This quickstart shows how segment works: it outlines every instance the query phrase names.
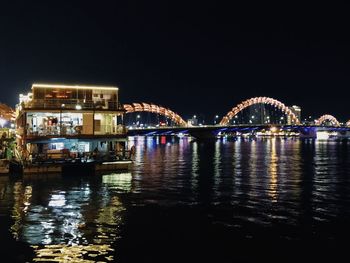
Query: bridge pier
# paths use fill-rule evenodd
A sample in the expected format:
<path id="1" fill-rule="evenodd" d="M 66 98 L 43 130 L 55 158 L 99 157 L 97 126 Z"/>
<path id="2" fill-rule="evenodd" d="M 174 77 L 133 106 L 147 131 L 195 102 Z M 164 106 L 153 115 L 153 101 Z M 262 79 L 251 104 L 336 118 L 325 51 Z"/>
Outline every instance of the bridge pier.
<path id="1" fill-rule="evenodd" d="M 316 139 L 317 137 L 317 128 L 313 127 L 300 127 L 299 132 L 300 130 L 300 138 L 307 138 Z"/>
<path id="2" fill-rule="evenodd" d="M 197 139 L 216 139 L 218 134 L 218 131 L 212 130 L 202 130 L 196 129 L 198 130 L 189 130 L 189 135 Z"/>

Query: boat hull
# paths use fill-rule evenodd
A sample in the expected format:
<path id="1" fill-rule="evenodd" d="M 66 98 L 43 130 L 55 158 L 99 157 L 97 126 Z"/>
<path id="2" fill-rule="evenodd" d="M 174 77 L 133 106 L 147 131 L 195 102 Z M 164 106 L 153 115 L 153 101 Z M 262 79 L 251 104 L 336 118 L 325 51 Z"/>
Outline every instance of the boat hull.
<path id="1" fill-rule="evenodd" d="M 118 161 L 114 162 L 105 162 L 98 164 L 95 165 L 95 171 L 106 171 L 123 170 L 129 170 L 132 162 L 130 161 Z"/>
<path id="2" fill-rule="evenodd" d="M 102 163 L 97 162 L 77 163 L 61 163 L 43 164 L 27 165 L 22 168 L 22 174 L 50 174 L 55 173 L 53 174 L 61 173 L 65 175 L 90 175 L 96 172 L 105 171 L 114 171 L 129 170 L 132 163 L 133 162 L 128 160 L 126 161 L 102 162 Z"/>

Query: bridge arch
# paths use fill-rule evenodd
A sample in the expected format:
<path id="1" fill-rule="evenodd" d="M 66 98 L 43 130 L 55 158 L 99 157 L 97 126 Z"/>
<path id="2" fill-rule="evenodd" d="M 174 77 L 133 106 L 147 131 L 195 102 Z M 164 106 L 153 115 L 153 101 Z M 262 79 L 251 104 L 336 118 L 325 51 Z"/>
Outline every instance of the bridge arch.
<path id="1" fill-rule="evenodd" d="M 326 122 L 324 121 L 328 121 L 330 122 L 335 126 L 340 126 L 340 124 L 338 120 L 333 116 L 328 114 L 324 114 L 326 115 L 323 115 L 315 121 L 315 124 L 318 125 L 322 125 L 322 123 Z"/>
<path id="2" fill-rule="evenodd" d="M 187 124 L 180 116 L 171 110 L 167 108 L 157 105 L 150 103 L 145 103 L 141 103 L 123 104 L 123 106 L 126 111 L 126 113 L 139 112 L 147 112 L 156 113 L 164 116 L 170 119 L 177 124 L 181 126 L 186 126 Z"/>
<path id="3" fill-rule="evenodd" d="M 227 113 L 220 122 L 220 125 L 228 125 L 230 120 L 240 112 L 246 108 L 251 106 L 255 104 L 266 104 L 271 105 L 281 110 L 282 112 L 290 117 L 293 123 L 297 124 L 301 123 L 297 117 L 286 105 L 279 101 L 275 99 L 267 97 L 255 97 L 246 100 L 240 103 Z"/>
<path id="4" fill-rule="evenodd" d="M 15 120 L 16 116 L 16 114 L 14 110 L 6 104 L 0 103 L 0 118 L 2 118 L 6 120 L 7 121 L 11 121 Z"/>

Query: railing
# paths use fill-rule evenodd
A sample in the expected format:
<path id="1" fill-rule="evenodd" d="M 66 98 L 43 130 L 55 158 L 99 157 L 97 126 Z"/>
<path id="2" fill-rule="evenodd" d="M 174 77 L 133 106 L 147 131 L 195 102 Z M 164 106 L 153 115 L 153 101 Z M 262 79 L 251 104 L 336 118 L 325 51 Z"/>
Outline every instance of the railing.
<path id="1" fill-rule="evenodd" d="M 105 100 L 104 102 L 100 101 L 90 101 L 75 99 L 34 99 L 27 102 L 22 102 L 21 106 L 25 109 L 58 109 L 65 110 L 63 109 L 86 110 L 97 110 L 101 109 L 110 110 L 124 110 L 123 105 L 116 101 L 111 101 Z"/>
<path id="2" fill-rule="evenodd" d="M 53 136 L 57 135 L 58 136 L 67 136 L 88 135 L 122 135 L 127 133 L 125 126 L 121 125 L 103 125 L 96 127 L 92 125 L 83 125 L 69 126 L 65 126 L 53 125 L 55 126 L 41 127 L 27 127 L 26 132 L 27 137 L 34 137 Z"/>

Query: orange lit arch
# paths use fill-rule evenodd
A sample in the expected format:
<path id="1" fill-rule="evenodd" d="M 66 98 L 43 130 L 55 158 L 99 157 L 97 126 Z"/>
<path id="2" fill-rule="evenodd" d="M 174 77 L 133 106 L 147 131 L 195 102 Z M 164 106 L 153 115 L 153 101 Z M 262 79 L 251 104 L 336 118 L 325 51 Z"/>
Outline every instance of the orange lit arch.
<path id="1" fill-rule="evenodd" d="M 169 109 L 163 107 L 158 105 L 146 103 L 133 103 L 131 104 L 124 104 L 123 106 L 126 111 L 126 113 L 139 112 L 147 112 L 156 113 L 164 116 L 170 119 L 177 124 L 181 126 L 186 126 L 186 122 L 177 114 Z"/>
<path id="2" fill-rule="evenodd" d="M 221 120 L 220 125 L 228 125 L 231 119 L 244 109 L 251 106 L 255 104 L 266 104 L 271 105 L 279 109 L 285 114 L 289 116 L 294 124 L 299 124 L 300 122 L 296 115 L 284 104 L 281 102 L 272 98 L 266 97 L 256 97 L 244 101 L 240 103 L 229 111 L 225 117 Z"/>
<path id="3" fill-rule="evenodd" d="M 10 107 L 5 104 L 1 103 L 0 104 L 0 117 L 8 121 L 12 121 L 15 120 L 16 114 L 14 110 Z"/>
<path id="4" fill-rule="evenodd" d="M 324 114 L 326 115 L 322 115 L 319 119 L 318 118 L 315 122 L 316 125 L 322 125 L 325 121 L 329 121 L 330 122 L 335 126 L 340 126 L 340 124 L 338 120 L 333 116 L 328 114 Z"/>

